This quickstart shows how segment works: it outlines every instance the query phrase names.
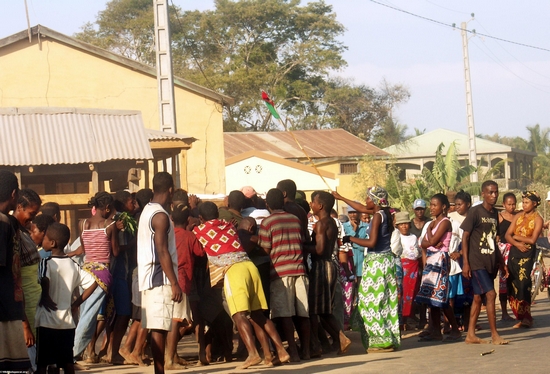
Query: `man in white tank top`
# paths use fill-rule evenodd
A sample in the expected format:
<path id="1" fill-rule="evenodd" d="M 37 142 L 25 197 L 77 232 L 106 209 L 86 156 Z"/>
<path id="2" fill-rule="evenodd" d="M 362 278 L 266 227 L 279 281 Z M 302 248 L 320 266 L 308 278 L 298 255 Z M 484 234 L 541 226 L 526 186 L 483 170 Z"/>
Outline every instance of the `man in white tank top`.
<path id="1" fill-rule="evenodd" d="M 174 186 L 172 176 L 164 171 L 155 175 L 153 179 L 153 188 L 154 196 L 150 203 L 145 206 L 141 214 L 139 223 L 137 244 L 138 252 L 138 267 L 139 289 L 142 293 L 142 327 L 152 330 L 152 350 L 155 369 L 155 373 L 164 373 L 164 360 L 166 335 L 171 328 L 174 303 L 181 303 L 183 295 L 177 280 L 177 253 L 173 226 L 167 210 L 171 203 Z"/>

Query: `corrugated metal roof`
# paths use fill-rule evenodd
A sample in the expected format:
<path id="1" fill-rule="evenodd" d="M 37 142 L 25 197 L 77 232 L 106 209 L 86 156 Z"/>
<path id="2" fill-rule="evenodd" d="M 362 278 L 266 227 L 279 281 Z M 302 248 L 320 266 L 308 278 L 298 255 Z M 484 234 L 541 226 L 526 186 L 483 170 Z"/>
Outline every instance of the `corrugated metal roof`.
<path id="1" fill-rule="evenodd" d="M 0 114 L 0 165 L 13 166 L 94 163 L 120 159 L 133 160 L 144 160 L 153 158 L 140 112 L 67 108 L 1 108 Z"/>
<path id="2" fill-rule="evenodd" d="M 328 129 L 326 130 L 301 130 L 292 132 L 311 158 L 360 157 L 365 155 L 380 156 L 388 156 L 386 152 L 342 129 Z M 289 132 L 246 132 L 224 133 L 225 159 L 232 157 L 248 151 L 257 150 L 276 156 L 289 159 L 300 159 L 306 157 Z"/>
<path id="3" fill-rule="evenodd" d="M 169 133 L 157 130 L 145 129 L 147 136 L 149 141 L 172 141 L 174 140 L 179 141 L 183 141 L 187 143 L 191 143 L 197 140 L 196 138 L 182 134 Z"/>
<path id="4" fill-rule="evenodd" d="M 412 138 L 400 144 L 390 146 L 384 149 L 391 154 L 400 157 L 414 158 L 423 157 L 433 157 L 440 143 L 445 143 L 444 154 L 452 142 L 454 142 L 459 155 L 469 155 L 469 135 L 446 129 L 440 128 Z M 521 150 L 502 144 L 476 137 L 475 140 L 477 154 L 507 153 L 513 152 L 520 153 L 532 156 L 536 156 L 537 154 L 529 151 Z"/>

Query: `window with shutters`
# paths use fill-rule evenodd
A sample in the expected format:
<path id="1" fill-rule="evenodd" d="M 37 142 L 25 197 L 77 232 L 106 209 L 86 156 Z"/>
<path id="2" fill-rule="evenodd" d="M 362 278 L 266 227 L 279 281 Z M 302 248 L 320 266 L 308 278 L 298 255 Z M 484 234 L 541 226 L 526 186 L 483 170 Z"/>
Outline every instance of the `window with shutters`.
<path id="1" fill-rule="evenodd" d="M 343 163 L 341 164 L 340 165 L 340 174 L 354 174 L 358 172 L 358 164 L 356 163 Z"/>

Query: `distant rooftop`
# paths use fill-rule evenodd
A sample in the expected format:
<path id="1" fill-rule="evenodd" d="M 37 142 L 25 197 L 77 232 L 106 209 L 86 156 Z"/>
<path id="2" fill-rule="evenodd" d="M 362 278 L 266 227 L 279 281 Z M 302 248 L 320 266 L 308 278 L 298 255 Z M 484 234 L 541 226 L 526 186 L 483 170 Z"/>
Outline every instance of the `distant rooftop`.
<path id="1" fill-rule="evenodd" d="M 384 151 L 398 157 L 416 158 L 427 157 L 433 157 L 440 143 L 443 142 L 445 146 L 444 154 L 454 140 L 459 155 L 469 155 L 469 137 L 465 134 L 441 128 L 412 138 L 400 144 L 384 148 Z M 475 139 L 476 145 L 476 153 L 481 154 L 485 154 L 508 153 L 512 152 L 535 156 L 536 153 L 515 148 L 502 144 L 476 137 Z"/>
<path id="2" fill-rule="evenodd" d="M 342 129 L 328 129 L 324 130 L 301 130 L 292 132 L 310 157 L 317 159 L 322 158 L 351 157 L 362 157 L 366 155 L 377 156 L 389 156 L 387 152 L 365 141 Z M 296 143 L 289 131 L 279 131 L 277 132 L 234 132 L 224 133 L 224 147 L 226 159 L 250 151 L 258 150 L 267 154 L 287 159 L 304 159 L 305 155 Z"/>

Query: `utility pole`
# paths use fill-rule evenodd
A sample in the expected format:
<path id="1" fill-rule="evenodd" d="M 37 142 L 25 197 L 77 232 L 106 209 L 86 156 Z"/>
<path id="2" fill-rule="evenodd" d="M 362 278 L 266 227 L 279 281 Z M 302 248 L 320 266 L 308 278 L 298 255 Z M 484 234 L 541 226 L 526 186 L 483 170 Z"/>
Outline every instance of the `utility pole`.
<path id="1" fill-rule="evenodd" d="M 467 31 L 466 33 L 467 22 L 461 22 L 461 31 L 463 48 L 466 94 L 467 116 L 467 121 L 469 141 L 469 163 L 477 169 L 477 158 L 474 120 L 472 94 L 470 73 L 469 60 Z M 471 175 L 471 182 L 478 182 L 478 174 L 476 172 Z"/>
<path id="2" fill-rule="evenodd" d="M 173 75 L 169 21 L 168 0 L 153 0 L 154 10 L 155 40 L 157 77 L 158 91 L 158 98 L 160 122 L 160 130 L 166 132 L 173 133 L 177 133 L 175 106 L 174 84 Z M 177 156 L 167 160 L 167 167 L 173 175 L 177 187 L 180 187 L 180 180 L 178 158 Z"/>

